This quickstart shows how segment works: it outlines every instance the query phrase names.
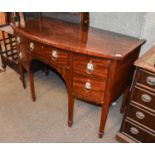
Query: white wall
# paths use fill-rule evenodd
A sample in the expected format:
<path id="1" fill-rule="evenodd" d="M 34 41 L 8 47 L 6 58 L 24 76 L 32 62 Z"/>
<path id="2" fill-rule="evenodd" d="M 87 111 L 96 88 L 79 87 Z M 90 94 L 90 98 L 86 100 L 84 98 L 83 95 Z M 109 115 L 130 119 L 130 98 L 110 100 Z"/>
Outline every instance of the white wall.
<path id="1" fill-rule="evenodd" d="M 146 44 L 142 47 L 141 54 L 141 55 L 145 53 L 146 51 L 152 47 L 155 41 L 155 12 L 151 13 L 147 13 L 145 19 L 144 28 L 142 32 L 141 38 L 146 38 L 147 40 Z"/>
<path id="2" fill-rule="evenodd" d="M 112 31 L 127 35 L 139 38 L 142 38 L 147 40 L 147 42 L 143 47 L 141 50 L 141 51 L 140 55 L 144 54 L 153 44 L 155 41 L 155 12 L 151 13 L 135 12 L 127 13 L 129 12 L 112 12 L 114 13 L 108 12 L 90 12 L 90 26 Z"/>

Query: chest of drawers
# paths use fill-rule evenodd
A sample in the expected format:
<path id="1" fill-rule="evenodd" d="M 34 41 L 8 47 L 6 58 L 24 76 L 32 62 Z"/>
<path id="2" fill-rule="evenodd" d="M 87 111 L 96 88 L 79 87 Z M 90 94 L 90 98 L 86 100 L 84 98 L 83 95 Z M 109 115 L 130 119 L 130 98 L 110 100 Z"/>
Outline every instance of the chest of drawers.
<path id="1" fill-rule="evenodd" d="M 134 70 L 133 63 L 137 58 L 141 47 L 145 42 L 145 40 L 141 40 L 107 31 L 97 29 L 89 27 L 88 29 L 83 28 L 79 25 L 50 19 L 43 18 L 40 27 L 38 25 L 39 20 L 35 19 L 26 21 L 26 28 L 15 27 L 16 38 L 18 43 L 18 49 L 20 69 L 23 85 L 25 85 L 24 79 L 23 68 L 27 70 L 29 77 L 32 99 L 35 100 L 35 90 L 33 76 L 31 69 L 32 62 L 36 60 L 47 64 L 57 71 L 63 78 L 66 84 L 68 96 L 68 125 L 72 126 L 73 121 L 74 99 L 76 98 L 94 103 L 100 105 L 102 108 L 100 126 L 99 133 L 99 137 L 103 136 L 106 120 L 111 103 L 120 96 L 130 83 Z"/>
<path id="2" fill-rule="evenodd" d="M 118 137 L 122 139 L 123 141 L 128 142 L 132 142 L 130 141 L 137 142 L 141 142 L 148 143 L 155 142 L 155 65 L 154 67 L 155 61 L 154 62 L 155 54 L 155 47 L 152 48 L 152 49 L 148 51 L 145 55 L 135 62 L 136 67 L 137 67 L 135 76 L 133 84 L 130 95 L 129 102 L 127 106 L 122 124 L 121 129 L 119 134 L 118 132 Z"/>

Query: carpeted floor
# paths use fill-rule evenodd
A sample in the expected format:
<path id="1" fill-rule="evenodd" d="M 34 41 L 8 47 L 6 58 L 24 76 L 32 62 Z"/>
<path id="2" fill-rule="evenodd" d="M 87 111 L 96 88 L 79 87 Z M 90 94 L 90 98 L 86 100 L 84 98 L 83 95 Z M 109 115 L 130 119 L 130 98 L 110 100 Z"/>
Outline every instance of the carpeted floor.
<path id="1" fill-rule="evenodd" d="M 0 74 L 0 142 L 40 142 L 99 142 L 116 143 L 115 136 L 119 129 L 121 124 L 122 116 L 119 111 L 121 98 L 117 100 L 118 104 L 115 106 L 111 106 L 110 111 L 108 118 L 104 137 L 101 139 L 98 138 L 98 131 L 101 111 L 101 107 L 96 106 L 82 101 L 76 100 L 75 102 L 74 123 L 71 129 L 67 125 L 67 95 L 65 86 L 62 80 L 54 72 L 50 72 L 49 76 L 45 76 L 41 71 L 35 74 L 35 83 L 37 98 L 36 103 L 32 102 L 30 96 L 28 80 L 27 80 L 27 88 L 25 91 L 22 87 L 18 74 L 9 68 L 7 68 L 7 71 Z"/>

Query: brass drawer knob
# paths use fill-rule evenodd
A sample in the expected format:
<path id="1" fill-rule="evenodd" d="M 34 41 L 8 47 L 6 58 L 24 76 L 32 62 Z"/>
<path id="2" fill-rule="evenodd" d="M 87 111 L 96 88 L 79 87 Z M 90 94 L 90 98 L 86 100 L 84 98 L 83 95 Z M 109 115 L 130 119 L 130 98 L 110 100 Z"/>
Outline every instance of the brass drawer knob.
<path id="1" fill-rule="evenodd" d="M 87 70 L 88 72 L 92 72 L 94 70 L 94 66 L 92 62 L 93 61 L 91 61 L 87 63 Z"/>
<path id="2" fill-rule="evenodd" d="M 147 94 L 142 94 L 141 99 L 143 101 L 148 103 L 151 102 L 152 99 L 151 96 L 150 96 Z"/>
<path id="3" fill-rule="evenodd" d="M 30 46 L 30 51 L 33 51 L 34 49 L 34 43 L 32 42 L 30 42 L 29 48 Z"/>
<path id="4" fill-rule="evenodd" d="M 146 81 L 148 85 L 153 86 L 155 86 L 155 77 L 150 76 L 148 77 L 147 77 Z"/>
<path id="5" fill-rule="evenodd" d="M 133 127 L 131 127 L 130 130 L 131 133 L 136 135 L 139 134 L 139 130 L 137 128 Z"/>
<path id="6" fill-rule="evenodd" d="M 139 111 L 136 112 L 136 116 L 138 119 L 142 119 L 141 120 L 145 118 L 145 114 Z"/>
<path id="7" fill-rule="evenodd" d="M 51 57 L 53 61 L 56 61 L 58 57 L 58 53 L 55 49 L 54 51 L 53 49 Z"/>
<path id="8" fill-rule="evenodd" d="M 23 56 L 22 52 L 19 53 L 19 58 L 21 59 Z"/>
<path id="9" fill-rule="evenodd" d="M 86 82 L 85 85 L 85 89 L 90 90 L 91 90 L 92 87 L 90 82 Z"/>
<path id="10" fill-rule="evenodd" d="M 19 44 L 21 43 L 21 40 L 19 36 L 18 35 L 16 39 L 18 45 Z"/>

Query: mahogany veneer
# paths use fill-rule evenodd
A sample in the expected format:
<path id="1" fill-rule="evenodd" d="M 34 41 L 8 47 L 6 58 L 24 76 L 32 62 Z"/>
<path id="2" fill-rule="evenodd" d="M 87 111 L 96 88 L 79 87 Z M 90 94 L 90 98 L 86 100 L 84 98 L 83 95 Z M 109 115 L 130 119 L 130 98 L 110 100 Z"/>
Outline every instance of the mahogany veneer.
<path id="1" fill-rule="evenodd" d="M 21 73 L 23 81 L 23 86 L 25 86 L 23 71 L 23 67 L 28 71 L 29 75 L 32 97 L 35 101 L 35 94 L 33 76 L 30 68 L 33 60 L 39 60 L 49 65 L 58 71 L 65 81 L 68 93 L 68 125 L 71 126 L 73 122 L 74 99 L 77 98 L 95 103 L 101 105 L 102 107 L 101 119 L 99 132 L 99 136 L 102 137 L 104 130 L 109 107 L 114 100 L 129 86 L 134 70 L 133 63 L 138 57 L 141 46 L 146 42 L 142 40 L 112 32 L 89 27 L 88 28 L 84 27 L 79 24 L 74 24 L 52 19 L 43 18 L 39 19 L 27 20 L 25 28 L 18 27 L 14 27 L 18 44 L 19 60 Z"/>

